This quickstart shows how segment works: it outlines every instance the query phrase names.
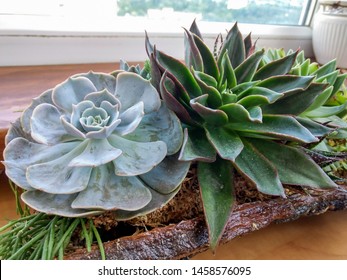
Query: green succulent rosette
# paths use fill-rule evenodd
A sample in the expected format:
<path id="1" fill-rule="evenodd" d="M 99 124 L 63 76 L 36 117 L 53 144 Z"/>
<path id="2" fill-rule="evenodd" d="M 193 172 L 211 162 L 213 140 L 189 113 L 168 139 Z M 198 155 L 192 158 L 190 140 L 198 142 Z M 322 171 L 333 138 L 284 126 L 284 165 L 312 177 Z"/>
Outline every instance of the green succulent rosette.
<path id="1" fill-rule="evenodd" d="M 149 40 L 147 35 L 146 48 L 151 64 L 152 83 L 160 92 L 162 98 L 169 108 L 174 111 L 184 124 L 184 140 L 179 159 L 183 161 L 198 161 L 198 176 L 204 207 L 206 220 L 209 228 L 210 243 L 212 248 L 216 247 L 235 203 L 235 188 L 233 176 L 236 171 L 261 192 L 265 194 L 285 197 L 284 184 L 306 186 L 314 188 L 329 188 L 337 186 L 322 169 L 304 151 L 303 147 L 313 146 L 335 129 L 305 115 L 308 109 L 318 104 L 318 100 L 328 87 L 327 83 L 315 82 L 315 75 L 300 76 L 290 72 L 296 59 L 298 51 L 264 64 L 265 49 L 256 50 L 250 36 L 243 38 L 236 23 L 228 32 L 224 41 L 218 47 L 219 41 L 218 36 L 213 53 L 205 44 L 197 26 L 194 22 L 190 29 L 185 31 L 185 63 L 158 50 Z"/>
<path id="2" fill-rule="evenodd" d="M 22 196 L 23 201 L 37 211 L 62 216 L 75 217 L 101 213 L 103 211 L 115 211 L 117 219 L 121 220 L 148 213 L 164 205 L 177 193 L 180 184 L 185 177 L 190 163 L 178 162 L 176 154 L 182 145 L 183 133 L 179 119 L 160 99 L 159 94 L 149 81 L 134 73 L 118 71 L 116 75 L 92 72 L 75 75 L 35 99 L 18 120 L 11 127 L 6 137 L 6 147 L 4 153 L 4 162 L 7 176 L 16 184 L 25 190 Z"/>

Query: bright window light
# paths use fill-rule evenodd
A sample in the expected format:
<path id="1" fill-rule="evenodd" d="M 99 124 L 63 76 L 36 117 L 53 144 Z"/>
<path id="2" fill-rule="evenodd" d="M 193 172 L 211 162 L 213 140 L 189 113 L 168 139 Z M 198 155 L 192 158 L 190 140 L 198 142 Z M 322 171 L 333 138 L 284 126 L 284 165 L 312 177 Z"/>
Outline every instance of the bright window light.
<path id="1" fill-rule="evenodd" d="M 0 66 L 9 65 L 53 64 L 72 63 L 105 62 L 114 61 L 118 54 L 122 58 L 129 61 L 142 61 L 147 58 L 143 48 L 144 40 L 144 30 L 148 31 L 165 50 L 178 58 L 183 51 L 183 27 L 188 28 L 195 18 L 207 44 L 212 46 L 217 34 L 231 28 L 233 23 L 237 21 L 244 36 L 251 32 L 255 40 L 259 38 L 258 43 L 259 47 L 283 47 L 287 49 L 304 48 L 307 55 L 312 55 L 310 22 L 318 0 L 187 0 L 183 1 L 159 0 L 3 0 L 0 9 L 0 53 L 5 54 L 0 57 Z"/>

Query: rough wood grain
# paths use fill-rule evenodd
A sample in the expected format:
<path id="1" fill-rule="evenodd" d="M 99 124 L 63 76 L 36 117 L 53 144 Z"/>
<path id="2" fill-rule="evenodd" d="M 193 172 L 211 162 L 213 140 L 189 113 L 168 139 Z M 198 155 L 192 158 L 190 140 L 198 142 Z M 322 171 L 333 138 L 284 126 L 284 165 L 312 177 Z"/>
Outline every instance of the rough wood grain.
<path id="1" fill-rule="evenodd" d="M 323 191 L 316 194 L 310 194 L 302 195 L 296 194 L 286 199 L 279 198 L 263 202 L 259 202 L 249 203 L 237 206 L 235 210 L 231 215 L 222 238 L 221 243 L 225 243 L 237 237 L 265 227 L 273 223 L 278 223 L 291 221 L 303 216 L 317 215 L 330 211 L 342 210 L 347 208 L 347 186 L 340 186 L 339 189 Z M 130 237 L 125 237 L 104 243 L 107 259 L 130 259 L 145 260 L 180 259 L 192 256 L 208 249 L 208 235 L 206 226 L 203 219 L 197 218 L 153 230 Z M 89 259 L 93 260 L 101 258 L 97 247 L 93 247 L 93 250 L 89 253 L 84 249 L 79 249 L 72 253 L 66 255 L 66 259 Z"/>

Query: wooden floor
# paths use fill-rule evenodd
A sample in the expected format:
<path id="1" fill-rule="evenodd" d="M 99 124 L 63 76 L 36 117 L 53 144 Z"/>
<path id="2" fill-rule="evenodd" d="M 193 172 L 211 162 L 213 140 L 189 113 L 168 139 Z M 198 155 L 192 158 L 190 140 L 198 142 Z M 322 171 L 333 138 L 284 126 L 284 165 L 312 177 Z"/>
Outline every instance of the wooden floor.
<path id="1" fill-rule="evenodd" d="M 266 228 L 234 240 L 219 247 L 215 255 L 208 252 L 197 255 L 193 259 L 241 259 L 245 260 L 250 259 L 340 259 L 347 260 L 347 210 L 338 212 L 329 212 L 322 215 L 305 218 L 283 224 L 273 224 Z M 85 65 L 43 66 L 31 67 L 0 67 L 0 160 L 2 160 L 2 152 L 4 131 L 10 124 L 30 102 L 33 97 L 61 82 L 70 75 L 91 70 L 109 72 L 118 68 L 118 64 L 87 64 Z M 4 225 L 8 220 L 16 218 L 14 197 L 9 187 L 0 163 L 0 226 Z"/>

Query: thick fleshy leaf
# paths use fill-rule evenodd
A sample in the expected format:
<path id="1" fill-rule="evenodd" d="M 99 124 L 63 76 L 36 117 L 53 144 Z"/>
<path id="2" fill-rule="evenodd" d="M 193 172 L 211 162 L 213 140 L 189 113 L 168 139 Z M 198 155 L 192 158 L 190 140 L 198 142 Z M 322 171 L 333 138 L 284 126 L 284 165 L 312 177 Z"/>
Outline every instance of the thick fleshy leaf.
<path id="1" fill-rule="evenodd" d="M 204 70 L 205 73 L 213 77 L 217 80 L 219 79 L 219 72 L 216 61 L 213 55 L 206 44 L 202 41 L 201 37 L 199 38 L 200 37 L 194 35 L 193 37 L 196 45 L 197 46 L 199 50 L 203 60 Z"/>
<path id="2" fill-rule="evenodd" d="M 149 187 L 159 193 L 164 194 L 168 194 L 174 191 L 182 182 L 186 176 L 190 166 L 190 162 L 179 161 L 176 154 L 165 158 L 161 163 L 150 171 L 144 174 L 139 176 Z"/>
<path id="3" fill-rule="evenodd" d="M 311 134 L 310 131 L 303 126 L 294 118 L 290 116 L 278 115 L 263 115 L 263 123 L 232 123 L 228 124 L 228 127 L 239 132 L 245 136 L 259 138 L 257 135 L 261 136 L 265 136 L 272 137 L 276 139 L 290 140 L 299 142 L 308 143 L 316 142 L 319 140 Z"/>
<path id="4" fill-rule="evenodd" d="M 208 104 L 211 109 L 215 109 L 222 105 L 222 99 L 221 95 L 217 89 L 216 90 L 217 84 L 217 82 L 212 77 L 207 75 L 203 73 L 199 73 L 196 71 L 194 71 L 194 75 L 200 87 L 204 93 L 204 94 L 208 94 L 207 104 Z M 212 79 L 216 84 L 214 86 L 208 85 L 206 80 L 206 78 L 204 82 L 202 79 L 204 78 L 201 76 L 206 76 Z"/>
<path id="5" fill-rule="evenodd" d="M 195 43 L 192 33 L 185 29 L 185 35 L 184 39 L 185 47 L 185 62 L 188 67 L 189 68 L 193 67 L 194 70 L 199 71 L 204 71 L 203 63 L 201 54 Z"/>
<path id="6" fill-rule="evenodd" d="M 85 132 L 96 131 L 98 131 L 107 125 L 110 118 L 110 117 L 106 111 L 102 108 L 96 107 L 93 104 L 93 107 L 85 109 L 80 119 L 80 122 Z"/>
<path id="7" fill-rule="evenodd" d="M 71 204 L 75 198 L 77 194 L 73 194 L 69 195 L 65 194 L 49 194 L 44 192 L 38 191 L 27 191 L 22 194 L 21 197 L 25 204 L 37 211 L 49 214 L 50 215 L 55 215 L 67 217 L 85 217 L 90 215 L 94 215 L 101 214 L 102 212 L 94 210 L 75 209 L 71 208 Z"/>
<path id="8" fill-rule="evenodd" d="M 232 103 L 230 104 L 224 105 L 220 107 L 220 110 L 223 110 L 228 116 L 229 122 L 258 122 L 258 123 L 262 122 L 262 111 L 260 107 L 253 107 L 248 110 L 244 107 L 241 105 L 236 103 Z"/>
<path id="9" fill-rule="evenodd" d="M 263 56 L 265 51 L 264 49 L 263 49 L 256 52 L 250 56 L 245 60 L 235 69 L 235 73 L 237 80 L 238 84 L 251 81 L 254 80 L 261 80 L 259 79 L 254 77 L 254 75 Z"/>
<path id="10" fill-rule="evenodd" d="M 209 233 L 210 247 L 214 250 L 217 246 L 222 235 L 235 202 L 233 169 L 232 164 L 228 161 L 218 158 L 216 162 L 210 163 L 198 162 L 198 177 L 206 220 Z"/>
<path id="11" fill-rule="evenodd" d="M 134 73 L 128 72 L 122 72 L 117 77 L 117 83 L 115 95 L 117 99 L 119 99 L 121 103 L 121 112 L 123 112 L 135 104 L 141 101 L 144 103 L 144 112 L 149 113 L 155 111 L 159 109 L 161 105 L 159 95 L 155 88 L 149 82 L 138 75 Z"/>
<path id="12" fill-rule="evenodd" d="M 60 108 L 69 113 L 72 113 L 72 104 L 77 104 L 83 100 L 87 94 L 98 91 L 94 85 L 89 79 L 85 77 L 81 77 L 77 76 L 78 77 L 71 77 L 62 83 L 58 85 L 53 89 L 52 98 L 55 105 Z"/>
<path id="13" fill-rule="evenodd" d="M 223 46 L 220 52 L 223 56 L 226 50 L 228 52 L 228 56 L 231 62 L 232 67 L 235 68 L 243 62 L 245 58 L 245 49 L 243 40 L 242 35 L 238 28 L 237 23 L 234 24 L 234 25 L 228 33 L 226 38 L 223 44 Z M 221 59 L 221 57 L 218 58 Z"/>
<path id="14" fill-rule="evenodd" d="M 4 164 L 6 168 L 5 171 L 8 177 L 17 185 L 26 190 L 32 189 L 32 186 L 28 182 L 26 177 L 26 173 L 27 169 L 30 165 L 37 164 L 44 162 L 50 161 L 63 156 L 75 148 L 80 142 L 71 142 L 63 143 L 51 146 L 48 146 L 30 142 L 23 138 L 16 138 L 11 141 L 6 147 L 4 151 Z"/>
<path id="15" fill-rule="evenodd" d="M 191 161 L 195 160 L 207 162 L 214 162 L 216 159 L 216 152 L 214 148 L 210 143 L 206 137 L 205 131 L 201 129 L 191 129 L 185 128 L 184 133 L 184 139 L 183 143 L 179 157 L 179 160 L 186 161 Z"/>
<path id="16" fill-rule="evenodd" d="M 115 130 L 121 122 L 121 119 L 114 120 L 111 124 L 104 127 L 101 127 L 100 130 L 92 131 L 87 132 L 85 136 L 90 139 L 103 139 L 109 137 Z"/>
<path id="17" fill-rule="evenodd" d="M 189 29 L 190 32 L 196 35 L 196 36 L 202 40 L 202 36 L 200 31 L 196 23 L 196 20 L 194 19 L 192 24 L 191 25 Z"/>
<path id="18" fill-rule="evenodd" d="M 297 117 L 296 116 L 296 120 L 307 129 L 315 136 L 321 138 L 319 137 L 324 137 L 326 136 L 333 131 L 333 128 L 330 128 L 315 121 L 307 118 Z"/>
<path id="19" fill-rule="evenodd" d="M 326 88 L 322 93 L 317 96 L 310 106 L 306 109 L 304 113 L 307 112 L 314 110 L 325 104 L 331 95 L 332 91 L 333 91 L 333 87 L 331 86 L 327 88 Z"/>
<path id="20" fill-rule="evenodd" d="M 284 145 L 270 141 L 266 141 L 253 139 L 249 141 L 263 154 L 267 157 L 275 167 L 279 174 L 281 182 L 285 184 L 300 185 L 318 188 L 336 187 L 336 185 L 322 169 L 307 155 L 301 150 L 297 148 Z"/>
<path id="21" fill-rule="evenodd" d="M 112 94 L 106 89 L 103 90 L 98 92 L 94 92 L 87 95 L 84 100 L 87 100 L 92 102 L 96 107 L 100 107 L 102 103 L 106 101 L 113 105 L 120 105 L 120 101 Z"/>
<path id="22" fill-rule="evenodd" d="M 72 203 L 72 208 L 83 209 L 89 209 L 112 210 L 121 209 L 129 211 L 134 211 L 143 207 L 149 203 L 151 199 L 151 194 L 147 187 L 136 177 L 131 176 L 125 177 L 116 176 L 114 173 L 112 164 L 109 164 L 94 168 L 87 188 L 79 193 L 75 200 Z"/>
<path id="23" fill-rule="evenodd" d="M 84 77 L 89 79 L 93 84 L 96 88 L 98 92 L 103 90 L 105 89 L 109 92 L 113 94 L 115 92 L 116 84 L 116 78 L 112 75 L 100 72 L 96 72 L 90 71 L 88 73 L 84 73 L 75 75 L 72 77 Z"/>
<path id="24" fill-rule="evenodd" d="M 162 67 L 169 72 L 175 77 L 188 93 L 191 98 L 194 98 L 201 95 L 201 90 L 190 71 L 183 63 L 176 59 L 162 52 L 158 51 L 156 51 L 155 56 L 161 66 Z"/>
<path id="25" fill-rule="evenodd" d="M 31 126 L 30 122 L 33 111 L 39 104 L 47 103 L 49 104 L 53 104 L 52 95 L 53 90 L 49 89 L 41 94 L 39 97 L 33 98 L 32 102 L 29 107 L 25 109 L 20 118 L 21 123 L 23 130 L 27 133 L 31 133 Z"/>
<path id="26" fill-rule="evenodd" d="M 232 90 L 233 94 L 238 95 L 240 95 L 245 91 L 253 87 L 259 82 L 256 81 L 252 81 L 254 82 L 246 82 L 238 85 L 232 88 Z"/>
<path id="27" fill-rule="evenodd" d="M 284 93 L 288 91 L 291 91 L 295 89 L 305 89 L 310 85 L 314 78 L 313 76 L 303 76 L 305 77 L 288 75 L 283 75 L 281 76 L 275 76 L 264 80 L 257 83 L 257 86 L 262 87 L 264 87 L 270 89 L 279 93 Z"/>
<path id="28" fill-rule="evenodd" d="M 225 84 L 228 89 L 230 89 L 236 86 L 237 85 L 237 81 L 235 73 L 229 57 L 227 51 L 225 51 L 224 55 L 222 55 L 220 60 L 218 62 L 220 72 L 219 87 L 220 88 Z"/>
<path id="29" fill-rule="evenodd" d="M 316 82 L 321 83 L 328 83 L 332 85 L 333 84 L 334 84 L 338 76 L 338 75 L 340 72 L 341 71 L 338 70 L 334 71 L 328 74 L 323 76 L 318 79 L 316 79 Z"/>
<path id="30" fill-rule="evenodd" d="M 285 197 L 284 189 L 282 185 L 277 171 L 273 164 L 266 158 L 266 154 L 263 154 L 256 149 L 256 146 L 247 141 L 243 140 L 244 147 L 242 151 L 235 161 L 234 165 L 240 173 L 252 183 L 256 186 L 259 191 L 265 194 L 280 196 Z"/>
<path id="31" fill-rule="evenodd" d="M 148 142 L 142 143 L 128 140 L 113 134 L 108 139 L 111 145 L 116 148 L 122 150 L 122 154 L 115 160 L 113 162 L 115 166 L 115 171 L 116 175 L 121 176 L 133 176 L 143 174 L 149 171 L 161 162 L 165 157 L 167 153 L 167 149 L 166 144 L 162 141 Z"/>
<path id="32" fill-rule="evenodd" d="M 214 147 L 221 158 L 229 160 L 234 161 L 237 156 L 239 155 L 243 148 L 243 144 L 239 136 L 235 132 L 224 127 L 209 126 L 205 128 L 207 137 L 212 145 Z"/>
<path id="33" fill-rule="evenodd" d="M 100 165 L 105 164 L 113 160 L 114 160 L 122 154 L 121 150 L 113 147 L 108 141 L 107 139 L 86 139 L 87 145 L 83 152 L 70 161 L 69 166 L 72 167 L 79 167 L 86 166 L 95 167 Z"/>
<path id="34" fill-rule="evenodd" d="M 251 34 L 250 32 L 244 39 L 244 43 L 246 54 L 246 58 L 253 54 L 255 49 L 255 42 L 253 45 L 252 41 Z"/>
<path id="35" fill-rule="evenodd" d="M 248 108 L 251 107 L 258 106 L 266 104 L 270 104 L 275 102 L 279 100 L 284 95 L 271 90 L 266 88 L 254 86 L 244 91 L 240 94 L 238 96 L 238 101 L 237 103 L 242 105 Z"/>
<path id="36" fill-rule="evenodd" d="M 288 73 L 291 69 L 295 61 L 298 51 L 297 51 L 282 58 L 271 62 L 267 64 L 258 70 L 253 79 L 256 80 L 263 80 L 267 78 L 279 75 L 284 75 Z"/>
<path id="37" fill-rule="evenodd" d="M 171 92 L 175 90 L 175 85 L 167 76 L 167 72 L 165 72 L 160 82 L 160 89 L 161 95 L 168 108 L 175 112 L 176 114 L 182 122 L 189 124 L 193 123 L 193 121 L 187 110 L 179 101 L 176 97 L 175 91 L 174 93 Z"/>
<path id="38" fill-rule="evenodd" d="M 307 112 L 306 111 L 303 115 L 310 118 L 322 118 L 331 116 L 336 115 L 342 112 L 346 109 L 347 105 L 347 103 L 337 106 L 322 106 L 314 110 Z"/>
<path id="39" fill-rule="evenodd" d="M 180 188 L 177 188 L 172 192 L 168 194 L 161 194 L 155 191 L 150 188 L 147 189 L 151 192 L 152 197 L 150 202 L 144 207 L 138 210 L 134 211 L 116 210 L 114 213 L 114 218 L 119 221 L 126 220 L 128 220 L 139 216 L 143 216 L 154 211 L 154 210 L 159 209 L 165 205 L 176 195 Z"/>
<path id="40" fill-rule="evenodd" d="M 78 130 L 82 132 L 84 131 L 83 127 L 81 124 L 80 119 L 82 115 L 82 114 L 86 109 L 91 108 L 95 105 L 94 104 L 92 101 L 82 101 L 76 105 L 72 105 L 72 112 L 70 120 L 71 125 L 75 127 Z M 66 120 L 66 116 L 64 119 Z"/>
<path id="41" fill-rule="evenodd" d="M 33 111 L 31 119 L 31 135 L 37 142 L 48 145 L 52 145 L 61 142 L 67 134 L 65 129 L 60 120 L 60 113 L 57 108 L 52 105 L 48 104 L 39 104 Z"/>
<path id="42" fill-rule="evenodd" d="M 78 128 L 71 124 L 69 119 L 66 115 L 62 115 L 60 119 L 63 126 L 67 133 L 72 137 L 83 139 L 87 138 L 86 137 L 85 133 L 83 131 L 82 133 L 83 129 L 82 125 L 78 126 Z"/>
<path id="43" fill-rule="evenodd" d="M 167 154 L 170 155 L 175 154 L 180 148 L 182 144 L 183 138 L 183 132 L 182 127 L 179 120 L 175 114 L 167 108 L 167 107 L 163 102 L 159 111 L 149 114 L 145 115 L 141 122 L 133 133 L 125 135 L 127 139 L 140 142 L 163 141 L 167 144 Z"/>
<path id="44" fill-rule="evenodd" d="M 83 151 L 85 144 L 80 144 L 79 146 L 65 155 L 48 162 L 32 165 L 28 167 L 26 176 L 29 183 L 33 188 L 49 193 L 58 194 L 69 194 L 81 191 L 87 187 L 92 168 L 90 167 L 71 167 L 67 164 Z"/>
<path id="45" fill-rule="evenodd" d="M 203 105 L 207 103 L 208 96 L 209 95 L 205 94 L 201 96 L 191 100 L 190 104 L 193 109 L 209 124 L 219 125 L 223 125 L 227 123 L 228 122 L 228 118 L 226 114 L 226 113 L 221 110 L 217 109 L 212 109 Z"/>
<path id="46" fill-rule="evenodd" d="M 31 134 L 24 131 L 23 127 L 22 127 L 20 118 L 18 118 L 14 121 L 16 122 L 11 123 L 11 125 L 8 130 L 5 137 L 5 146 L 6 146 L 14 139 L 20 137 L 24 138 L 32 142 L 36 142 L 35 141 L 31 136 Z"/>
<path id="47" fill-rule="evenodd" d="M 302 113 L 310 107 L 310 106 L 315 100 L 325 89 L 327 85 L 325 84 L 312 83 L 306 90 L 299 89 L 288 92 L 286 92 L 282 98 L 276 102 L 267 106 L 263 107 L 264 114 L 279 114 L 298 115 Z"/>
<path id="48" fill-rule="evenodd" d="M 119 117 L 121 121 L 119 125 L 115 128 L 115 132 L 120 135 L 126 135 L 134 131 L 138 126 L 142 120 L 144 115 L 144 105 L 142 101 L 140 101 L 132 106 L 122 113 Z"/>
<path id="49" fill-rule="evenodd" d="M 207 74 L 203 72 L 192 70 L 192 72 L 195 78 L 199 84 L 200 87 L 202 85 L 198 82 L 201 82 L 207 86 L 208 86 L 212 87 L 216 89 L 218 85 L 218 83 L 216 79 L 214 77 Z M 201 90 L 204 92 L 204 89 Z"/>
<path id="50" fill-rule="evenodd" d="M 336 70 L 336 59 L 334 59 L 320 67 L 315 71 L 312 73 L 311 74 L 316 76 L 318 80 L 321 77 L 326 75 Z"/>
<path id="51" fill-rule="evenodd" d="M 334 88 L 331 94 L 332 95 L 333 95 L 338 92 L 343 84 L 347 78 L 347 73 L 342 74 L 338 75 L 336 80 L 334 84 L 333 85 Z"/>

